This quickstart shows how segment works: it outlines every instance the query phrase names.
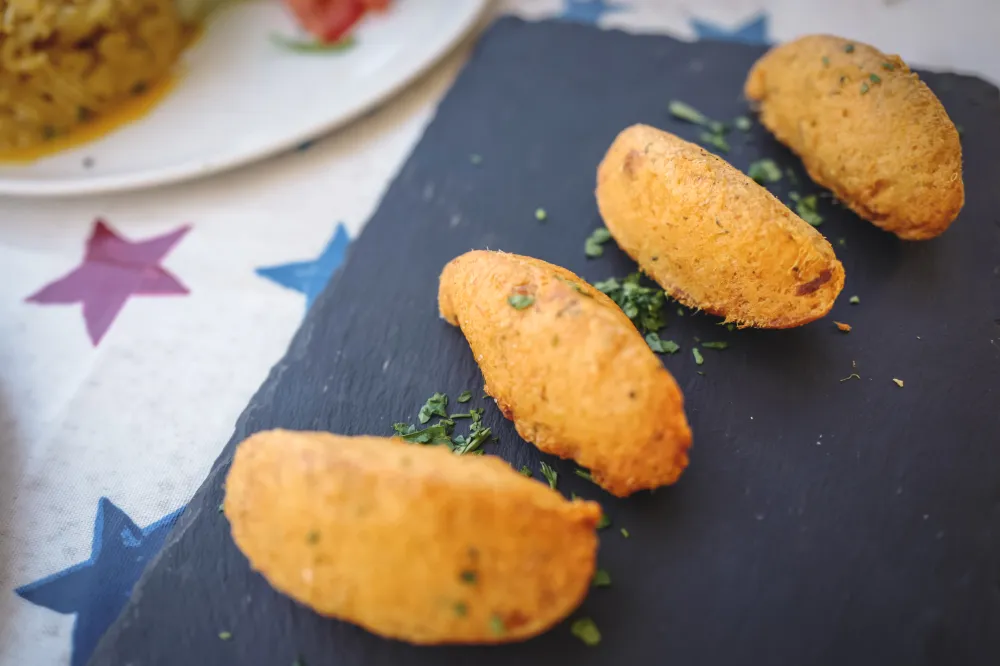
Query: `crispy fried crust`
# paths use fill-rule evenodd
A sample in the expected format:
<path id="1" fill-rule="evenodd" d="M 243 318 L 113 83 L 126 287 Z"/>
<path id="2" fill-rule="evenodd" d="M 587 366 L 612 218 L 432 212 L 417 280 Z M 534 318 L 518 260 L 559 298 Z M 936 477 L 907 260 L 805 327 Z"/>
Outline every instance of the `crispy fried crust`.
<path id="1" fill-rule="evenodd" d="M 944 233 L 964 205 L 961 146 L 957 130 L 936 96 L 898 56 L 889 56 L 868 45 L 829 35 L 812 35 L 772 48 L 753 66 L 745 85 L 745 95 L 759 104 L 761 122 L 802 159 L 812 179 L 830 190 L 862 217 L 906 240 L 924 240 Z"/>
<path id="2" fill-rule="evenodd" d="M 719 315 L 743 327 L 786 328 L 802 325 L 828 314 L 844 283 L 844 270 L 826 239 L 762 187 L 718 157 L 671 134 L 640 124 L 621 131 L 598 167 L 596 196 L 601 215 L 618 245 L 673 297 L 686 305 Z"/>
<path id="3" fill-rule="evenodd" d="M 227 481 L 224 507 L 236 544 L 273 587 L 323 614 L 355 623 L 379 635 L 420 644 L 512 642 L 538 635 L 567 616 L 585 598 L 594 572 L 598 540 L 594 530 L 602 512 L 597 502 L 568 501 L 542 483 L 527 479 L 493 456 L 455 456 L 445 447 L 419 446 L 379 437 L 347 437 L 323 433 L 274 430 L 253 435 L 238 447 Z"/>
<path id="4" fill-rule="evenodd" d="M 691 435 L 683 409 L 683 397 L 675 382 L 628 319 L 615 303 L 570 271 L 533 258 L 499 252 L 473 251 L 451 260 L 440 277 L 439 306 L 443 318 L 462 329 L 486 380 L 486 389 L 522 437 L 546 452 L 573 459 L 590 470 L 594 481 L 613 494 L 621 496 L 675 482 L 687 465 Z M 534 297 L 532 304 L 518 311 L 507 300 L 513 293 Z"/>

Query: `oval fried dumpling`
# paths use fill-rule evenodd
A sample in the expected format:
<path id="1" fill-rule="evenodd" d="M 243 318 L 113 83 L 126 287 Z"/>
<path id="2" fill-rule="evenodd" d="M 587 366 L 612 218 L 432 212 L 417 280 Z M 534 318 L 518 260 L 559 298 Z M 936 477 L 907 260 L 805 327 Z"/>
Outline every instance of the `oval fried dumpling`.
<path id="1" fill-rule="evenodd" d="M 513 421 L 519 434 L 545 452 L 574 460 L 590 470 L 593 480 L 614 495 L 622 496 L 675 482 L 687 465 L 691 434 L 683 409 L 683 397 L 677 385 L 628 318 L 613 301 L 570 271 L 537 259 L 500 252 L 471 251 L 447 263 L 439 280 L 439 311 L 448 322 L 461 328 L 483 373 L 488 394 L 492 396 L 505 416 Z"/>
<path id="2" fill-rule="evenodd" d="M 457 643 L 497 643 L 523 640 L 545 631 L 571 613 L 587 594 L 595 569 L 597 544 L 596 526 L 602 514 L 597 502 L 567 500 L 544 484 L 526 478 L 495 456 L 455 456 L 447 447 L 412 445 L 393 439 L 276 430 L 254 434 L 238 446 L 227 480 L 224 507 L 235 543 L 272 586 L 321 614 L 352 622 L 382 636 L 420 644 Z"/>
<path id="3" fill-rule="evenodd" d="M 761 186 L 717 156 L 671 134 L 642 124 L 622 130 L 598 167 L 596 195 L 600 212 L 616 243 L 673 297 L 683 304 L 721 316 L 739 325 L 766 328 L 788 328 L 803 325 L 827 314 L 844 285 L 844 270 L 826 239 Z"/>
<path id="4" fill-rule="evenodd" d="M 860 216 L 908 241 L 933 238 L 947 229 L 964 205 L 961 144 L 957 130 L 937 97 L 898 56 L 884 54 L 872 46 L 830 35 L 811 35 L 774 47 L 755 63 L 745 84 L 745 96 L 759 104 L 761 122 L 783 143 L 800 156 L 813 181 L 829 189 Z"/>

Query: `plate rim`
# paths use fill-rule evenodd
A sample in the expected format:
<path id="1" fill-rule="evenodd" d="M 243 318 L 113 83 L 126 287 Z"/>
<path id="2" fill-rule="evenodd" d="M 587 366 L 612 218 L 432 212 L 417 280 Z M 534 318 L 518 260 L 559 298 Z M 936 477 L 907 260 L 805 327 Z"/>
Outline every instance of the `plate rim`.
<path id="1" fill-rule="evenodd" d="M 364 114 L 395 96 L 451 53 L 482 21 L 492 0 L 466 0 L 467 15 L 458 24 L 457 29 L 422 58 L 407 59 L 391 83 L 377 93 L 365 98 L 345 112 L 326 120 L 303 128 L 265 146 L 226 154 L 220 159 L 209 158 L 198 162 L 188 161 L 175 166 L 142 171 L 135 173 L 62 180 L 0 178 L 0 196 L 21 197 L 68 197 L 129 192 L 157 188 L 197 180 L 256 163 L 288 151 L 305 142 L 319 138 L 347 125 Z"/>

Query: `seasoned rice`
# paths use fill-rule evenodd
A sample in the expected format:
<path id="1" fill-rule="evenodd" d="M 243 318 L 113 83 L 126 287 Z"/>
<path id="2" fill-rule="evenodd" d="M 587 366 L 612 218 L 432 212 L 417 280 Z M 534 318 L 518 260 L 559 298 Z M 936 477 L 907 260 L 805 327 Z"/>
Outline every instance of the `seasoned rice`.
<path id="1" fill-rule="evenodd" d="M 0 0 L 0 152 L 29 147 L 62 134 L 104 112 L 128 97 L 141 93 L 170 70 L 185 43 L 185 28 L 172 0 Z"/>

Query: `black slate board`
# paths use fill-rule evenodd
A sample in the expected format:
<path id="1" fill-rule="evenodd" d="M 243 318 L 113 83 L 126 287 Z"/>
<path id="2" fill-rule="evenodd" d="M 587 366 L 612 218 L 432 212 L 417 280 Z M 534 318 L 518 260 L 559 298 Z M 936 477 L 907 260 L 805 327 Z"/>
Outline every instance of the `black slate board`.
<path id="1" fill-rule="evenodd" d="M 592 195 L 596 164 L 618 130 L 642 121 L 694 138 L 698 130 L 666 116 L 667 100 L 681 98 L 718 120 L 746 113 L 740 92 L 746 72 L 762 48 L 601 31 L 576 25 L 506 18 L 492 26 L 347 258 L 339 277 L 320 295 L 289 349 L 241 416 L 232 439 L 155 562 L 138 583 L 130 603 L 96 650 L 90 664 L 206 664 L 289 665 L 300 654 L 306 664 L 709 664 L 1000 664 L 1000 187 L 1000 97 L 996 88 L 969 76 L 924 74 L 964 132 L 967 204 L 954 228 L 932 243 L 904 244 L 824 200 L 822 232 L 847 244 L 835 247 L 847 270 L 847 285 L 831 317 L 855 326 L 848 336 L 835 330 L 830 318 L 797 330 L 729 332 L 710 316 L 673 316 L 664 336 L 680 342 L 683 352 L 663 359 L 682 386 L 695 439 L 690 468 L 677 486 L 619 501 L 573 475 L 570 462 L 556 461 L 561 490 L 600 500 L 615 522 L 603 535 L 599 561 L 613 576 L 613 587 L 593 591 L 579 612 L 594 617 L 605 636 L 599 648 L 587 648 L 570 636 L 566 623 L 528 643 L 502 647 L 417 648 L 378 638 L 355 627 L 320 617 L 272 591 L 232 544 L 224 517 L 216 511 L 234 444 L 254 431 L 275 427 L 387 434 L 393 421 L 411 419 L 428 394 L 481 387 L 481 376 L 461 334 L 438 319 L 436 279 L 445 261 L 468 249 L 486 247 L 530 254 L 567 267 L 592 281 L 636 269 L 615 247 L 595 261 L 584 257 L 583 240 L 600 222 Z M 796 169 L 802 194 L 819 190 L 802 176 L 800 163 L 756 125 L 747 135 L 733 133 L 730 161 L 740 168 L 765 155 Z M 485 420 L 501 436 L 490 452 L 537 471 L 539 456 L 490 405 Z M 705 351 L 705 365 L 696 367 L 690 351 L 694 338 L 730 341 L 727 352 Z M 537 206 L 549 211 L 545 224 L 533 218 Z M 839 382 L 855 371 L 864 379 Z"/>

